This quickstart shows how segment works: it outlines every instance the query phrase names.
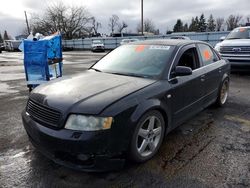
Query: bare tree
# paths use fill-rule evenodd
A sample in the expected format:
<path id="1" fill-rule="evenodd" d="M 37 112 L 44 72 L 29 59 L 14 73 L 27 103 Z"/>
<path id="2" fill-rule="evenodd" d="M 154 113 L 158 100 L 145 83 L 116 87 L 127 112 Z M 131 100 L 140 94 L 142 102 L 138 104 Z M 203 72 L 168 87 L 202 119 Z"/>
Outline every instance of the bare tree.
<path id="1" fill-rule="evenodd" d="M 216 29 L 217 31 L 221 31 L 222 27 L 224 23 L 224 18 L 220 17 L 219 16 L 216 20 Z"/>
<path id="2" fill-rule="evenodd" d="M 102 27 L 101 23 L 96 21 L 95 17 L 92 17 L 92 30 L 94 33 L 94 35 L 97 35 L 98 33 L 98 29 Z"/>
<path id="3" fill-rule="evenodd" d="M 155 26 L 152 20 L 148 19 L 145 19 L 143 26 L 144 28 L 144 32 L 155 33 L 156 29 L 155 30 Z M 141 32 L 141 26 L 140 22 L 137 26 L 137 31 L 140 32 Z"/>
<path id="4" fill-rule="evenodd" d="M 123 20 L 122 23 L 118 23 L 118 32 L 121 33 L 122 33 L 123 29 L 127 28 L 128 27 L 127 22 L 126 24 Z"/>
<path id="5" fill-rule="evenodd" d="M 227 30 L 230 31 L 239 26 L 239 23 L 242 18 L 242 16 L 240 15 L 230 15 L 227 20 L 226 22 L 227 26 Z"/>
<path id="6" fill-rule="evenodd" d="M 250 23 L 250 16 L 249 14 L 246 18 L 247 23 Z"/>
<path id="7" fill-rule="evenodd" d="M 116 15 L 112 15 L 109 19 L 109 24 L 108 24 L 111 30 L 111 34 L 113 34 L 115 30 L 115 29 L 118 25 L 119 17 Z"/>
<path id="8" fill-rule="evenodd" d="M 147 18 L 144 22 L 144 28 L 145 32 L 149 32 L 154 33 L 155 31 L 155 26 L 152 20 L 148 19 Z"/>
<path id="9" fill-rule="evenodd" d="M 82 6 L 67 6 L 61 2 L 62 3 L 55 4 L 51 6 L 47 7 L 43 15 L 37 15 L 33 14 L 31 20 L 32 31 L 41 33 L 45 35 L 48 35 L 55 32 L 60 31 L 65 39 L 71 39 L 76 37 L 80 37 L 89 33 L 89 28 L 88 24 L 91 22 L 91 18 L 92 18 L 86 9 Z"/>

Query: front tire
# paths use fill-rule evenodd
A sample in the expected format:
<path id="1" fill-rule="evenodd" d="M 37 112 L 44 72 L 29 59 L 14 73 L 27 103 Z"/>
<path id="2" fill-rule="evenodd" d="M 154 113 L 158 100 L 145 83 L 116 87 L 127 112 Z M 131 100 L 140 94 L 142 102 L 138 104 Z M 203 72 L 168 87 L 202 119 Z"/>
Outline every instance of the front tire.
<path id="1" fill-rule="evenodd" d="M 217 106 L 221 107 L 224 106 L 227 100 L 229 93 L 229 78 L 225 78 L 222 82 L 220 86 L 218 95 L 217 100 L 216 102 Z"/>
<path id="2" fill-rule="evenodd" d="M 162 143 L 165 133 L 165 123 L 164 119 L 162 115 L 159 111 L 153 110 L 152 110 L 143 115 L 137 124 L 136 128 L 133 134 L 132 140 L 131 141 L 129 155 L 131 160 L 135 162 L 144 162 L 150 159 L 156 154 L 159 149 L 159 148 Z"/>

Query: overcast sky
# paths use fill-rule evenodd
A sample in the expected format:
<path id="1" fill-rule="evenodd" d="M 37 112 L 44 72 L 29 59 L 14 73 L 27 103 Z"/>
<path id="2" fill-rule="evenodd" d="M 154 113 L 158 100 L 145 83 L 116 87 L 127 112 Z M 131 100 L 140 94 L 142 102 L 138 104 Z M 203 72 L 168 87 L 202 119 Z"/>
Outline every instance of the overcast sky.
<path id="1" fill-rule="evenodd" d="M 245 16 L 250 15 L 250 0 L 191 0 L 193 1 L 185 0 L 144 0 L 144 18 L 150 18 L 155 24 L 156 28 L 159 28 L 161 33 L 165 33 L 167 30 L 171 30 L 177 19 L 179 18 L 186 22 L 190 22 L 191 18 L 197 15 L 198 16 L 203 12 L 207 18 L 211 13 L 216 17 L 227 17 L 231 14 L 239 14 Z M 110 33 L 108 26 L 108 20 L 111 15 L 114 14 L 118 15 L 121 21 L 124 20 L 128 25 L 128 31 L 135 31 L 137 25 L 140 21 L 140 4 L 141 0 L 64 0 L 63 3 L 70 5 L 80 5 L 85 6 L 92 15 L 96 17 L 98 21 L 102 23 L 102 27 L 100 32 L 106 33 Z M 11 36 L 19 35 L 25 26 L 24 14 L 24 10 L 26 10 L 28 14 L 29 19 L 32 13 L 40 13 L 52 2 L 56 2 L 59 0 L 2 0 L 0 7 L 0 32 L 3 33 L 4 29 L 8 31 Z"/>

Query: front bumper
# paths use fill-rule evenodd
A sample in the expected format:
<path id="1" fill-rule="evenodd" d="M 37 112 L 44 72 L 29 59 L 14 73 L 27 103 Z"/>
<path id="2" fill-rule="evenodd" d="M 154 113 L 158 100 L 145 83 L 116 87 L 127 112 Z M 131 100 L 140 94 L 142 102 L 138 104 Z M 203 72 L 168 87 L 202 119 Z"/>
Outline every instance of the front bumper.
<path id="1" fill-rule="evenodd" d="M 82 132 L 63 129 L 57 130 L 51 129 L 36 122 L 28 115 L 23 110 L 22 116 L 23 124 L 26 131 L 32 144 L 43 154 L 56 163 L 71 168 L 84 171 L 102 171 L 117 170 L 121 169 L 124 165 L 125 159 L 121 157 L 122 155 L 122 147 L 120 152 L 117 149 L 113 150 L 110 146 L 110 130 L 101 132 Z"/>
<path id="2" fill-rule="evenodd" d="M 230 63 L 232 71 L 233 70 L 240 70 L 245 71 L 243 70 L 247 71 L 250 71 L 250 59 L 243 58 L 233 57 L 223 56 L 223 54 L 221 54 L 222 58 L 228 60 L 229 64 Z"/>
<path id="3" fill-rule="evenodd" d="M 105 51 L 105 48 L 103 47 L 92 47 L 92 51 Z"/>

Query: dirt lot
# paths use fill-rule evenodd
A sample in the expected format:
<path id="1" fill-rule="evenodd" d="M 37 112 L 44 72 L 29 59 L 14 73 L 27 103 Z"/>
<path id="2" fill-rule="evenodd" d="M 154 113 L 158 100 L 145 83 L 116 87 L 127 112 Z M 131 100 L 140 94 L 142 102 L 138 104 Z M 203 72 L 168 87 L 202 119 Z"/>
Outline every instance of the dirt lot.
<path id="1" fill-rule="evenodd" d="M 246 74 L 233 74 L 231 77 L 231 84 L 229 101 L 225 107 L 220 109 L 211 107 L 200 113 L 189 121 L 169 134 L 156 157 L 147 163 L 139 165 L 127 163 L 123 170 L 118 172 L 102 173 L 85 173 L 71 170 L 55 164 L 36 151 L 33 146 L 29 143 L 28 138 L 22 125 L 20 112 L 24 109 L 29 94 L 26 87 L 25 76 L 23 72 L 22 53 L 3 53 L 0 56 L 0 171 L 0 187 L 66 187 L 159 187 L 238 187 L 250 187 L 250 77 L 250 73 Z M 104 55 L 104 53 L 78 52 L 68 52 L 64 54 L 65 63 L 64 66 L 64 74 L 67 75 L 78 73 L 90 66 L 91 64 Z"/>

